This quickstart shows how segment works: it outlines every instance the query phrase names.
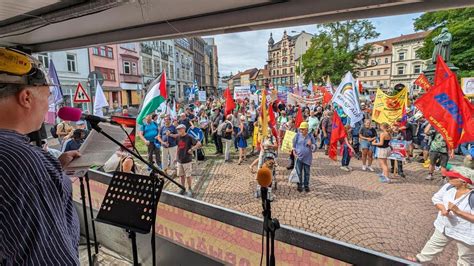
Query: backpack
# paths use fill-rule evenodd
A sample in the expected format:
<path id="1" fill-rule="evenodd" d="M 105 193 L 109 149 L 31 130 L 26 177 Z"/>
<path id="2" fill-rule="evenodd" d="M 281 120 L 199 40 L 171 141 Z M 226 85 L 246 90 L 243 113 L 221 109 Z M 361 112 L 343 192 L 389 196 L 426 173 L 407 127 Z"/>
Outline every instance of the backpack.
<path id="1" fill-rule="evenodd" d="M 226 132 L 225 133 L 226 129 L 227 121 L 223 121 L 222 124 L 221 122 L 217 128 L 217 135 L 220 136 L 224 136 Z"/>
<path id="2" fill-rule="evenodd" d="M 197 152 L 197 160 L 200 161 L 204 161 L 205 159 L 205 154 L 203 149 L 201 148 L 202 149 L 198 149 Z"/>
<path id="3" fill-rule="evenodd" d="M 469 192 L 468 200 L 469 206 L 472 208 L 470 209 L 474 209 L 474 191 L 470 191 L 472 192 Z M 446 189 L 446 191 L 450 190 L 451 189 L 455 187 L 453 185 L 449 185 Z"/>
<path id="4" fill-rule="evenodd" d="M 50 132 L 52 137 L 54 138 L 58 138 L 57 132 L 57 128 L 58 124 L 54 124 L 54 126 L 50 128 Z"/>
<path id="5" fill-rule="evenodd" d="M 247 125 L 244 125 L 243 132 L 242 131 L 242 136 L 244 139 L 248 139 L 249 137 L 249 130 Z"/>

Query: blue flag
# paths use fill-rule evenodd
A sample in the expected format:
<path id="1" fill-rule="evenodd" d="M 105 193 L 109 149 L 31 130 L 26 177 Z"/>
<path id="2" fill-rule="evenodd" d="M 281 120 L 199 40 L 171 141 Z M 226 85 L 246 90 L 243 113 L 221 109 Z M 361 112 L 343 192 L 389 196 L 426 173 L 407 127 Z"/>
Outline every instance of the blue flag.
<path id="1" fill-rule="evenodd" d="M 50 86 L 50 89 L 52 96 L 50 99 L 50 104 L 54 104 L 56 105 L 62 102 L 63 100 L 63 93 L 60 84 L 59 80 L 54 64 L 52 60 L 50 60 L 49 65 L 48 75 L 53 83 L 53 84 L 54 85 Z"/>

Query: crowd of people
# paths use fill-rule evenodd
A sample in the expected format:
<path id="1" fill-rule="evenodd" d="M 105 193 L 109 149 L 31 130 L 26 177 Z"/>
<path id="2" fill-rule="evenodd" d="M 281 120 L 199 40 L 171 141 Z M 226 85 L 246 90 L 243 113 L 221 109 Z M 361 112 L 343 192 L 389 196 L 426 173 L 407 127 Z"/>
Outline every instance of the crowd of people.
<path id="1" fill-rule="evenodd" d="M 180 153 L 178 127 L 183 128 L 186 133 L 197 127 L 202 133 L 199 139 L 193 136 L 201 145 L 215 145 L 215 156 L 222 155 L 225 162 L 232 162 L 231 152 L 234 148 L 238 155 L 237 164 L 245 162 L 249 156 L 256 154 L 259 156 L 250 164 L 250 171 L 255 172 L 255 166 L 260 167 L 268 159 L 275 160 L 281 152 L 280 147 L 287 131 L 292 131 L 297 133 L 293 141 L 293 150 L 289 155 L 288 171 L 295 168 L 299 178 L 296 189 L 300 191 L 309 191 L 310 169 L 312 163 L 312 154 L 320 148 L 327 155 L 330 144 L 333 116 L 336 109 L 330 105 L 323 106 L 319 104 L 308 106 L 291 105 L 277 102 L 268 107 L 273 108 L 276 124 L 268 129 L 266 136 L 262 135 L 262 126 L 261 105 L 247 99 L 238 102 L 236 108 L 226 111 L 224 99 L 210 97 L 205 103 L 197 102 L 185 105 L 177 104 L 177 115 L 159 112 L 146 116 L 143 125 L 137 129 L 137 136 L 146 144 L 148 160 L 171 174 L 183 174 L 189 179 L 191 174 L 186 168 L 177 164 L 182 158 L 178 158 Z M 372 103 L 368 101 L 361 104 L 365 119 L 351 127 L 343 113 L 341 117 L 347 137 L 339 141 L 341 160 L 340 170 L 352 172 L 351 157 L 362 161 L 361 171 L 375 172 L 376 168 L 373 162 L 377 161 L 380 182 L 388 183 L 397 176 L 405 179 L 404 163 L 415 161 L 422 163 L 427 170 L 426 180 L 433 180 L 435 170 L 447 170 L 450 161 L 454 156 L 454 150 L 449 149 L 443 137 L 416 111 L 409 112 L 407 122 L 398 121 L 391 125 L 385 123 L 375 124 L 370 118 Z M 74 127 L 67 121 L 63 121 L 55 126 L 57 136 L 63 151 L 78 150 L 89 131 L 85 121 L 78 121 Z M 407 157 L 402 160 L 391 158 L 391 140 L 403 140 L 406 144 Z M 462 143 L 459 150 L 465 157 L 465 164 L 473 167 L 474 143 Z M 300 107 L 303 119 L 297 127 L 297 114 Z M 120 115 L 129 116 L 126 107 Z M 414 154 L 416 146 L 420 154 Z M 188 149 L 192 143 L 183 147 Z M 196 148 L 201 154 L 203 149 Z M 188 192 L 192 192 L 188 185 Z"/>
<path id="2" fill-rule="evenodd" d="M 411 260 L 425 262 L 431 261 L 451 241 L 455 241 L 460 251 L 459 261 L 470 261 L 471 248 L 464 243 L 472 241 L 470 237 L 453 235 L 456 230 L 449 232 L 441 230 L 451 221 L 444 217 L 450 217 L 458 222 L 473 221 L 470 204 L 474 204 L 474 196 L 468 198 L 464 196 L 472 193 L 474 146 L 472 142 L 462 143 L 457 152 L 464 156 L 463 166 L 452 168 L 449 162 L 455 155 L 455 151 L 449 148 L 445 140 L 420 113 L 413 109 L 409 112 L 407 121 L 403 123 L 401 119 L 390 125 L 386 123 L 376 124 L 370 118 L 372 103 L 368 102 L 361 103 L 364 119 L 351 127 L 347 117 L 334 106 L 326 105 L 301 106 L 275 102 L 268 106 L 274 113 L 274 125 L 269 125 L 265 130 L 263 125 L 262 106 L 248 99 L 238 102 L 234 110 L 225 110 L 225 100 L 209 98 L 205 103 L 197 102 L 185 105 L 177 104 L 177 115 L 158 111 L 145 117 L 142 125 L 137 128 L 137 136 L 146 145 L 148 161 L 163 169 L 167 173 L 179 177 L 184 189 L 179 193 L 193 197 L 192 182 L 193 162 L 204 145 L 216 147 L 214 156 L 221 157 L 227 163 L 243 164 L 252 155 L 258 155 L 249 165 L 250 172 L 256 173 L 255 168 L 268 167 L 276 174 L 277 158 L 283 153 L 281 149 L 286 133 L 291 131 L 296 133 L 292 141 L 292 150 L 289 155 L 287 169 L 294 170 L 297 177 L 296 188 L 298 192 L 310 192 L 311 166 L 318 163 L 313 160 L 313 155 L 318 149 L 328 155 L 331 144 L 334 117 L 337 113 L 344 125 L 345 137 L 337 141 L 340 148 L 340 170 L 349 172 L 353 170 L 350 159 L 354 158 L 362 162 L 361 171 L 378 172 L 380 182 L 389 183 L 395 178 L 406 178 L 408 173 L 404 172 L 404 164 L 412 162 L 421 163 L 426 170 L 426 180 L 441 179 L 445 185 L 433 196 L 433 202 L 440 213 L 435 223 L 436 230 L 421 252 Z M 63 121 L 54 127 L 63 152 L 79 149 L 88 132 L 88 127 L 85 121 L 76 122 L 74 126 L 68 121 Z M 116 158 L 109 171 L 137 172 L 137 168 L 134 159 L 125 150 L 121 149 L 117 153 Z M 406 148 L 406 158 L 392 158 L 392 140 L 404 141 Z M 230 153 L 234 148 L 238 159 L 234 162 Z M 438 169 L 441 175 L 438 179 L 434 174 Z M 129 116 L 125 108 L 120 115 Z M 192 134 L 197 128 L 202 134 Z M 126 141 L 126 147 L 131 148 L 132 144 Z M 274 198 L 269 187 L 269 198 Z M 258 184 L 255 194 L 259 198 Z M 297 118 L 300 111 L 302 119 Z M 377 162 L 378 168 L 373 164 Z"/>

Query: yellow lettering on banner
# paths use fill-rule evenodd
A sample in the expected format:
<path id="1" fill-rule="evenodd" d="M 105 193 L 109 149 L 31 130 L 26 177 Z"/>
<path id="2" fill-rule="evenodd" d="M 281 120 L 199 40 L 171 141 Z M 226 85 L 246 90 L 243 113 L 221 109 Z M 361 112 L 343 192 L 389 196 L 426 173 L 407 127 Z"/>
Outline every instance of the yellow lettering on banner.
<path id="1" fill-rule="evenodd" d="M 444 139 L 448 142 L 449 146 L 448 144 L 449 147 L 453 147 L 454 145 L 453 139 L 449 134 L 448 130 L 444 127 L 441 124 L 441 123 L 431 116 L 430 115 L 429 119 L 438 129 L 442 135 L 446 137 L 446 139 Z"/>
<path id="2" fill-rule="evenodd" d="M 296 135 L 296 133 L 292 131 L 288 131 L 288 129 L 285 133 L 285 135 L 282 144 L 281 149 L 283 152 L 287 152 L 290 153 L 293 149 L 293 140 Z"/>

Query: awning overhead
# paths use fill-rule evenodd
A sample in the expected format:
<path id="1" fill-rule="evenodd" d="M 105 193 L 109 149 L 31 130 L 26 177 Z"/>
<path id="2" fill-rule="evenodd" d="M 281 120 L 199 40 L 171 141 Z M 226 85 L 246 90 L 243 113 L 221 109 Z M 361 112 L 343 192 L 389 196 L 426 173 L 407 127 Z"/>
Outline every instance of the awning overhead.
<path id="1" fill-rule="evenodd" d="M 95 44 L 123 42 L 148 39 L 163 39 L 254 30 L 276 27 L 282 27 L 341 20 L 393 15 L 450 8 L 457 8 L 474 5 L 473 0 L 360 0 L 356 1 L 344 0 L 325 1 L 303 0 L 198 0 L 177 0 L 171 1 L 149 0 L 71 0 L 67 1 L 51 0 L 25 1 L 41 3 L 33 8 L 21 9 L 24 1 L 6 0 L 10 5 L 10 13 L 0 12 L 0 45 L 23 46 L 36 52 L 41 51 L 76 48 Z"/>

